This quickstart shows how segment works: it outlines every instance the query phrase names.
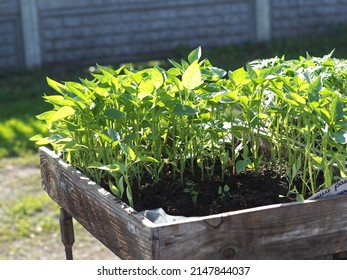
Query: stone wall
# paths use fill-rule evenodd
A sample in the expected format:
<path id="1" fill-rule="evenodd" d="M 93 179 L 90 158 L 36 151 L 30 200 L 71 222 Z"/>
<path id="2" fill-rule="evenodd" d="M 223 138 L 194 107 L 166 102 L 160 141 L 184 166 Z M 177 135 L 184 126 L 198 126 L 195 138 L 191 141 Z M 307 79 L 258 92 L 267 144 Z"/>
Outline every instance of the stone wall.
<path id="1" fill-rule="evenodd" d="M 193 48 L 201 45 L 202 47 L 268 40 L 274 37 L 294 36 L 316 32 L 325 31 L 333 24 L 347 21 L 347 0 L 164 0 L 6 0 L 0 0 L 0 68 L 20 68 L 46 64 L 77 64 L 114 63 L 167 57 L 171 50 L 181 45 Z"/>
<path id="2" fill-rule="evenodd" d="M 297 36 L 298 35 L 308 34 L 326 31 L 330 26 L 341 22 L 347 21 L 347 0 L 279 0 L 281 1 L 271 0 L 271 16 L 272 28 L 271 32 L 273 37 Z"/>
<path id="3" fill-rule="evenodd" d="M 74 60 L 81 61 L 117 61 L 138 60 L 165 56 L 169 51 L 180 45 L 195 46 L 200 45 L 209 46 L 250 41 L 254 36 L 253 7 L 252 1 L 208 0 L 177 0 L 155 1 L 151 0 L 139 1 L 118 0 L 114 1 L 92 1 L 89 6 L 78 0 L 73 7 L 66 8 L 65 4 L 72 1 L 60 1 L 53 6 L 48 5 L 49 1 L 39 1 L 38 10 L 40 21 L 40 31 L 42 54 L 43 61 L 50 63 L 61 63 Z"/>
<path id="4" fill-rule="evenodd" d="M 0 0 L 0 69 L 17 68 L 23 66 L 22 46 L 21 33 L 21 23 L 20 19 L 19 6 L 17 1 Z"/>

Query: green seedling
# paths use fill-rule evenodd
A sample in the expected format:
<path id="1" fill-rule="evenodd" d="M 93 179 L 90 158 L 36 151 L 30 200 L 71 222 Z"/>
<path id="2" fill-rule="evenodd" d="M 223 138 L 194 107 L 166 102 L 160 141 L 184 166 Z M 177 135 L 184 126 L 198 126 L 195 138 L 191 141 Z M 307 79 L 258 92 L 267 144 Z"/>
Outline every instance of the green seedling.
<path id="1" fill-rule="evenodd" d="M 226 175 L 244 172 L 249 169 L 260 172 L 266 167 L 278 173 L 285 172 L 291 191 L 298 190 L 299 199 L 322 188 L 330 186 L 336 178 L 345 174 L 345 167 L 347 135 L 347 64 L 345 60 L 333 59 L 332 54 L 319 58 L 309 56 L 287 61 L 282 57 L 250 62 L 246 67 L 228 72 L 213 66 L 208 59 L 201 59 L 201 49 L 197 48 L 190 53 L 187 59 L 177 62 L 170 60 L 172 67 L 166 70 L 156 66 L 141 70 L 123 67 L 116 69 L 98 65 L 98 74 L 92 72 L 92 79 L 81 79 L 79 83 L 75 82 L 60 83 L 47 77 L 47 82 L 56 91 L 55 95 L 44 96 L 45 101 L 51 104 L 52 109 L 37 116 L 46 126 L 50 133 L 46 138 L 38 135 L 31 138 L 40 145 L 50 144 L 65 160 L 79 168 L 98 183 L 109 182 L 109 188 L 118 198 L 125 196 L 133 207 L 132 189 L 140 185 L 145 173 L 156 184 L 169 168 L 173 180 L 179 179 L 183 185 L 188 175 L 195 175 L 197 169 L 201 175 L 195 183 L 213 179 L 216 174 L 221 174 L 222 182 Z M 198 194 L 191 184 L 183 191 L 192 196 L 192 203 L 196 205 Z M 228 194 L 229 188 L 222 186 L 218 192 L 221 198 Z M 324 174 L 324 183 L 318 186 L 318 176 Z M 302 186 L 296 185 L 301 180 Z"/>

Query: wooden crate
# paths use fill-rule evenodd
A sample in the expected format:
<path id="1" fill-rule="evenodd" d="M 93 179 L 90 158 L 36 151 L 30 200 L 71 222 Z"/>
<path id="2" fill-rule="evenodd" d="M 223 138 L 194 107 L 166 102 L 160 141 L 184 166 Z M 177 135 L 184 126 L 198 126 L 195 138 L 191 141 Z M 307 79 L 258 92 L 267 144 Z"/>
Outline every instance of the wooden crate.
<path id="1" fill-rule="evenodd" d="M 41 172 L 43 188 L 53 200 L 69 213 L 92 234 L 114 253 L 122 259 L 309 259 L 332 255 L 341 252 L 347 251 L 347 196 L 341 196 L 314 201 L 296 202 L 272 205 L 202 217 L 192 217 L 185 220 L 162 224 L 155 224 L 140 215 L 134 210 L 123 202 L 83 175 L 73 167 L 63 162 L 57 155 L 45 148 L 40 148 Z"/>

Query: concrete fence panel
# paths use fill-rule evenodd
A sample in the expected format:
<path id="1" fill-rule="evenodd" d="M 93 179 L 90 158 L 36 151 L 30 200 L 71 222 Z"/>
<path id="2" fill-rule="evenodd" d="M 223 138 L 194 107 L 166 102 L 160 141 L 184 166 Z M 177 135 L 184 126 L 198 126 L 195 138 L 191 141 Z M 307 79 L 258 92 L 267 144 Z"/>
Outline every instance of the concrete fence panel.
<path id="1" fill-rule="evenodd" d="M 112 63 L 160 58 L 165 58 L 171 50 L 181 45 L 193 48 L 200 45 L 204 47 L 260 41 L 266 41 L 272 38 L 307 34 L 326 30 L 330 25 L 347 21 L 347 0 L 165 0 L 35 0 L 0 0 L 0 68 L 28 68 L 45 64 L 79 64 Z"/>

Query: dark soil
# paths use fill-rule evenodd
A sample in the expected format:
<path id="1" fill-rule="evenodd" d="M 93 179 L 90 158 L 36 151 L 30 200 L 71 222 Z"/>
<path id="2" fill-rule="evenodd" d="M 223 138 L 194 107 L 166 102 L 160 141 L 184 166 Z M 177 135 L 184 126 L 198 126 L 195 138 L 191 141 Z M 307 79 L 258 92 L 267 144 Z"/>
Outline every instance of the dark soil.
<path id="1" fill-rule="evenodd" d="M 177 180 L 173 180 L 171 176 L 167 176 L 156 184 L 143 184 L 140 189 L 133 187 L 133 193 L 135 209 L 139 211 L 158 208 L 162 208 L 167 214 L 185 216 L 202 216 L 249 208 L 254 207 L 287 202 L 292 200 L 287 196 L 288 192 L 288 185 L 287 180 L 274 172 L 266 170 L 260 173 L 249 171 L 235 175 L 230 174 L 226 176 L 224 181 L 219 180 L 217 175 L 214 180 L 202 182 L 195 178 L 199 176 L 188 176 L 184 184 L 180 183 L 179 174 Z M 217 191 L 223 189 L 226 184 L 230 190 L 223 193 Z M 196 194 L 196 204 L 192 202 Z"/>

